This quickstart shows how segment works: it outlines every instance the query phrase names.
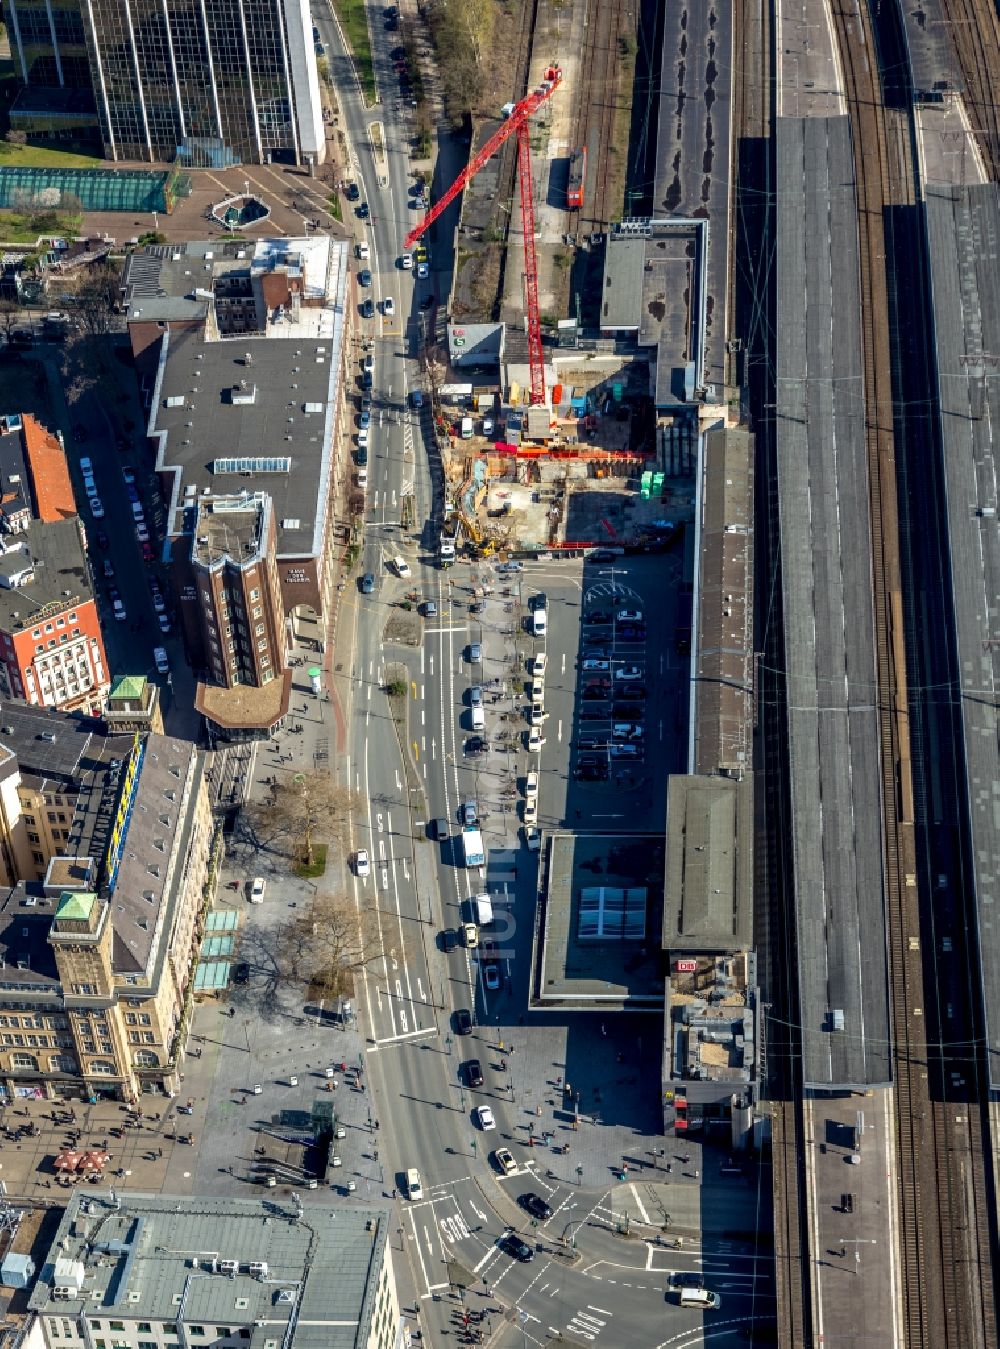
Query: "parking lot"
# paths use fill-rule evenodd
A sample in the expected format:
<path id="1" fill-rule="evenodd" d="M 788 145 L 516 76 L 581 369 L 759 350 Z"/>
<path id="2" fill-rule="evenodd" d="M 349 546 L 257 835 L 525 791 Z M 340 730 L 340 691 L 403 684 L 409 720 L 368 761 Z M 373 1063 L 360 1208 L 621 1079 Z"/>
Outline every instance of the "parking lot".
<path id="1" fill-rule="evenodd" d="M 607 828 L 614 819 L 616 828 L 642 832 L 663 827 L 667 775 L 684 769 L 687 752 L 685 735 L 689 660 L 676 651 L 681 559 L 679 550 L 661 554 L 532 568 L 521 575 L 521 610 L 527 631 L 540 593 L 546 598 L 547 630 L 544 642 L 526 639 L 535 654 L 545 653 L 544 698 L 538 699 L 532 657 L 528 659 L 523 704 L 528 736 L 542 706 L 538 822 L 544 827 Z"/>

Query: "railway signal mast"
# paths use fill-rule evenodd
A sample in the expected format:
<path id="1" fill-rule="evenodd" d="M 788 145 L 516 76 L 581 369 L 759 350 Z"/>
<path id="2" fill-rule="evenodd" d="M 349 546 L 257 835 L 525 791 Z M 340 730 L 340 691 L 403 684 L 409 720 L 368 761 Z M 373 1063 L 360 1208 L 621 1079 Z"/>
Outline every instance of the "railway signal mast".
<path id="1" fill-rule="evenodd" d="M 526 97 L 509 108 L 509 114 L 499 129 L 486 142 L 423 219 L 406 237 L 404 247 L 408 250 L 464 189 L 471 180 L 513 134 L 517 136 L 519 180 L 526 286 L 526 310 L 532 406 L 545 403 L 544 363 L 539 315 L 537 265 L 535 247 L 535 226 L 529 140 L 529 118 L 550 98 L 562 80 L 561 68 L 554 65 L 546 69 L 542 83 Z"/>

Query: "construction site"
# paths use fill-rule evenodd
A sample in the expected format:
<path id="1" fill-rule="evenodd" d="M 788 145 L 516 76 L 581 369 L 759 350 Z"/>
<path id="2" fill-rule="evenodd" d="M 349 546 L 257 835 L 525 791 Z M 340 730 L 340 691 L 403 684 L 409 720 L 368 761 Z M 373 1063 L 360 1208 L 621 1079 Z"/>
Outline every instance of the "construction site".
<path id="1" fill-rule="evenodd" d="M 656 547 L 693 518 L 699 435 L 708 420 L 717 425 L 725 403 L 721 364 L 712 348 L 712 318 L 721 339 L 725 301 L 725 263 L 719 296 L 712 291 L 720 269 L 711 266 L 703 201 L 687 206 L 649 166 L 649 190 L 639 215 L 624 212 L 641 201 L 629 187 L 630 120 L 640 60 L 659 75 L 659 59 L 642 28 L 648 8 L 586 0 L 570 7 L 541 0 L 525 6 L 522 52 L 509 102 L 474 127 L 469 163 L 405 241 L 409 249 L 460 195 L 452 293 L 424 347 L 425 368 L 446 484 L 446 545 L 481 556 L 500 551 L 580 550 L 597 546 Z M 730 100 L 715 90 L 715 143 Z M 554 50 L 566 56 L 559 65 L 543 57 Z M 705 163 L 696 143 L 686 152 Z M 673 104 L 659 115 L 673 124 Z M 654 210 L 657 195 L 670 209 Z"/>

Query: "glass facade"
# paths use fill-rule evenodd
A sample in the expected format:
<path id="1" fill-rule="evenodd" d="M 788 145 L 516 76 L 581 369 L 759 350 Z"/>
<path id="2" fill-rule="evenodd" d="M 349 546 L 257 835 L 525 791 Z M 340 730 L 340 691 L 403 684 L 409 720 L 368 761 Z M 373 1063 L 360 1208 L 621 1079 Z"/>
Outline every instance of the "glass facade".
<path id="1" fill-rule="evenodd" d="M 4 0 L 3 11 L 15 64 L 15 71 L 27 85 L 38 88 L 59 88 L 88 89 L 90 85 L 90 68 L 80 4 L 72 0 Z"/>
<path id="2" fill-rule="evenodd" d="M 294 14 L 303 0 L 117 0 L 83 0 L 83 11 L 93 57 L 95 94 L 108 154 L 115 159 L 181 160 L 194 166 L 222 167 L 232 163 L 298 157 L 292 82 L 287 52 L 286 4 Z"/>
<path id="3" fill-rule="evenodd" d="M 42 87 L 92 87 L 106 153 L 110 159 L 185 163 L 197 167 L 221 167 L 240 162 L 301 161 L 302 153 L 296 119 L 296 88 L 304 100 L 307 125 L 315 120 L 318 91 L 307 0 L 80 0 L 60 5 L 57 0 L 3 0 L 11 38 L 25 81 Z M 315 152 L 315 130 L 307 144 Z"/>

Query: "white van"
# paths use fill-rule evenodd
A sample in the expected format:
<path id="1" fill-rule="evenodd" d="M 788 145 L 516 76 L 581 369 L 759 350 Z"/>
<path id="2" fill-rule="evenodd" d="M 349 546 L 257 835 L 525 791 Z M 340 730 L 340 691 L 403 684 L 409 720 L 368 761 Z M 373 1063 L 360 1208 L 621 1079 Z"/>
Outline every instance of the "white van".
<path id="1" fill-rule="evenodd" d="M 476 896 L 473 901 L 477 917 L 478 925 L 481 927 L 486 926 L 492 923 L 494 915 L 491 899 L 488 893 L 484 892 Z"/>
<path id="2" fill-rule="evenodd" d="M 533 636 L 537 637 L 541 637 L 545 635 L 547 631 L 547 615 L 545 609 L 535 609 L 531 615 L 532 629 Z"/>
<path id="3" fill-rule="evenodd" d="M 482 731 L 485 727 L 485 716 L 483 707 L 480 705 L 471 707 L 471 726 L 474 731 Z"/>
<path id="4" fill-rule="evenodd" d="M 461 419 L 460 428 L 460 434 L 462 439 L 468 439 L 472 438 L 473 432 L 473 422 L 471 417 L 466 416 Z"/>
<path id="5" fill-rule="evenodd" d="M 415 1168 L 409 1168 L 406 1173 L 406 1185 L 408 1198 L 412 1201 L 418 1200 L 422 1198 L 422 1186 L 418 1170 Z"/>
<path id="6" fill-rule="evenodd" d="M 721 1299 L 720 1295 L 709 1290 L 693 1288 L 683 1288 L 680 1292 L 679 1302 L 681 1306 L 694 1307 L 705 1309 L 719 1309 L 721 1305 Z"/>
<path id="7" fill-rule="evenodd" d="M 368 260 L 370 257 L 370 252 L 369 245 L 365 242 L 360 242 L 356 244 L 356 255 L 359 260 Z"/>
<path id="8" fill-rule="evenodd" d="M 406 561 L 400 555 L 393 558 L 393 567 L 398 577 L 405 579 L 410 578 L 412 574 L 411 569 Z"/>

